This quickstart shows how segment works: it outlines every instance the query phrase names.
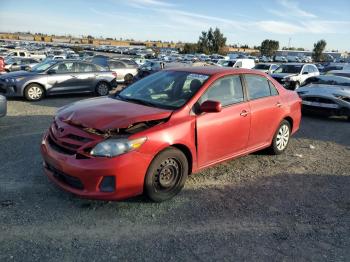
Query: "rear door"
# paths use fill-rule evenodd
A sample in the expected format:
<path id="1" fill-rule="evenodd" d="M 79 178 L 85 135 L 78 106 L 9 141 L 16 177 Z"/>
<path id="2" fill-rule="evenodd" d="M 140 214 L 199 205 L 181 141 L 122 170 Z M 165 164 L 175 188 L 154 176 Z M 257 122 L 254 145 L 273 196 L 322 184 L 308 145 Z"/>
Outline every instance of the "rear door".
<path id="1" fill-rule="evenodd" d="M 75 71 L 74 75 L 76 78 L 76 85 L 72 88 L 75 92 L 82 91 L 93 91 L 96 85 L 96 77 L 98 74 L 96 66 L 93 64 L 81 62 L 76 62 L 75 65 Z"/>
<path id="2" fill-rule="evenodd" d="M 270 143 L 275 132 L 283 116 L 283 104 L 277 90 L 269 80 L 262 76 L 251 74 L 245 74 L 244 76 L 246 88 L 247 90 L 251 115 L 251 126 L 248 144 L 248 148 L 252 149 L 260 147 Z"/>
<path id="3" fill-rule="evenodd" d="M 197 140 L 198 162 L 199 167 L 203 167 L 223 159 L 228 158 L 245 150 L 247 145 L 249 135 L 250 123 L 249 104 L 245 101 L 242 88 L 241 79 L 239 75 L 231 75 L 219 79 L 214 82 L 203 95 L 198 102 L 198 105 L 207 100 L 211 100 L 221 102 L 223 111 L 215 113 L 202 113 L 198 115 L 196 119 L 197 133 Z"/>

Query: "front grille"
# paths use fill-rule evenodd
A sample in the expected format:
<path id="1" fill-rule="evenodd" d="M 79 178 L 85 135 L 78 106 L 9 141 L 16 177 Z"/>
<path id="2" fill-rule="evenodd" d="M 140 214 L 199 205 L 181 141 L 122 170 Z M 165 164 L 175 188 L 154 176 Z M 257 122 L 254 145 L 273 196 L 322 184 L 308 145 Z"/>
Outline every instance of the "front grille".
<path id="1" fill-rule="evenodd" d="M 88 143 L 94 141 L 94 139 L 87 137 L 82 136 L 80 131 L 78 134 L 73 134 L 75 128 L 70 126 L 62 125 L 64 126 L 59 126 L 55 120 L 49 130 L 48 141 L 49 145 L 56 151 L 63 154 L 70 155 L 77 155 L 75 156 L 82 155 L 79 153 L 79 149 L 83 150 L 84 157 L 79 158 L 82 159 L 88 158 L 87 153 L 84 149 L 84 146 Z"/>
<path id="2" fill-rule="evenodd" d="M 303 100 L 311 102 L 325 103 L 328 104 L 336 104 L 333 100 L 325 98 L 317 97 L 307 97 L 303 98 Z"/>
<path id="3" fill-rule="evenodd" d="M 82 183 L 78 178 L 70 176 L 61 171 L 46 163 L 46 168 L 50 171 L 51 171 L 54 177 L 63 183 L 67 185 L 76 189 L 83 190 L 84 188 L 83 184 Z"/>
<path id="4" fill-rule="evenodd" d="M 70 155 L 74 155 L 76 152 L 74 150 L 70 150 L 66 148 L 61 146 L 52 139 L 51 134 L 48 137 L 48 141 L 50 146 L 56 151 L 60 153 Z"/>

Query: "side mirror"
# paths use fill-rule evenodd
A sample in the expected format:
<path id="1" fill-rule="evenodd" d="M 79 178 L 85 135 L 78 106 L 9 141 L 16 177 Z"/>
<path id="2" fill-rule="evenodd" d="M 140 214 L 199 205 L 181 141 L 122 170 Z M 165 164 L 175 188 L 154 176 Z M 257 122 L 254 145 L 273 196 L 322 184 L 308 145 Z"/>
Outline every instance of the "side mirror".
<path id="1" fill-rule="evenodd" d="M 200 112 L 213 113 L 217 112 L 221 112 L 222 108 L 221 102 L 208 100 L 204 102 L 200 105 Z"/>
<path id="2" fill-rule="evenodd" d="M 51 69 L 47 71 L 47 74 L 52 75 L 50 74 L 54 74 L 57 72 L 55 70 Z"/>
<path id="3" fill-rule="evenodd" d="M 17 66 L 17 63 L 14 63 L 11 65 L 16 66 Z"/>
<path id="4" fill-rule="evenodd" d="M 308 72 L 304 72 L 301 74 L 306 75 L 308 74 Z"/>

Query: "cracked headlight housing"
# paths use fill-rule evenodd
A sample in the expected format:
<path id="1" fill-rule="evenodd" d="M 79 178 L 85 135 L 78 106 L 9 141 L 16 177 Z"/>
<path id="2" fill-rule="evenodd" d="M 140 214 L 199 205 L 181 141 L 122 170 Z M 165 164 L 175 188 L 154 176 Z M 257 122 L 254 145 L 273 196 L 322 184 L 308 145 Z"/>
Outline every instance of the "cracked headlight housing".
<path id="1" fill-rule="evenodd" d="M 147 140 L 146 136 L 141 138 L 133 139 L 132 140 L 126 139 L 115 139 L 111 138 L 99 143 L 92 149 L 90 153 L 92 156 L 99 157 L 113 157 L 129 152 L 136 150 L 142 146 L 146 141 Z"/>

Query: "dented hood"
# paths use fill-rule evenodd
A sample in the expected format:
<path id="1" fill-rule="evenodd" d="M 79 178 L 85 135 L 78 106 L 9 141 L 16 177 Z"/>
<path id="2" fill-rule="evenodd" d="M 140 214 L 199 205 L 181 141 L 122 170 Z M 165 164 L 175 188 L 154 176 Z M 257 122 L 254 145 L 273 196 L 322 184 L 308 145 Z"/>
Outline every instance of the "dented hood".
<path id="1" fill-rule="evenodd" d="M 91 128 L 103 131 L 113 129 L 122 128 L 126 128 L 136 123 L 164 119 L 169 117 L 173 111 L 169 110 L 146 106 L 134 103 L 119 100 L 109 97 L 105 97 L 101 98 L 96 98 L 83 100 L 72 104 L 59 110 L 57 115 L 60 120 L 87 128 Z"/>

